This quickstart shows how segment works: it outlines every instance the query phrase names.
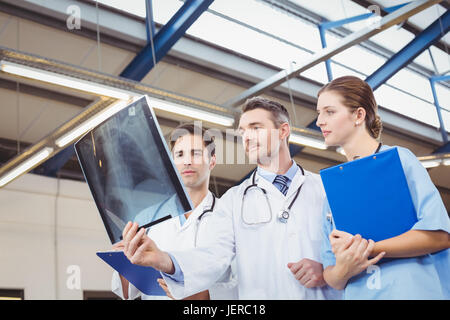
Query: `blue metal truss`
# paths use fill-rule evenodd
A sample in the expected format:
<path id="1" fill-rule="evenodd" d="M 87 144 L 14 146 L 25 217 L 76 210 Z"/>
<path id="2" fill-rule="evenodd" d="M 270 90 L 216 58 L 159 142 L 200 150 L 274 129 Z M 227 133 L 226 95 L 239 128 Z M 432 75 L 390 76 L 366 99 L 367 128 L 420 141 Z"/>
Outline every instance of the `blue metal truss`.
<path id="1" fill-rule="evenodd" d="M 335 21 L 324 21 L 318 25 L 320 36 L 322 48 L 327 48 L 326 37 L 326 31 L 330 29 L 340 27 L 347 24 L 367 19 L 373 17 L 375 13 L 366 13 L 368 14 L 363 14 L 348 18 Z M 328 58 L 325 62 L 328 79 L 328 81 L 332 81 L 333 78 L 330 60 Z M 390 7 L 384 8 L 384 11 L 390 13 L 410 3 L 410 2 Z"/>
<path id="2" fill-rule="evenodd" d="M 450 76 L 434 76 L 429 79 L 431 87 L 437 114 L 438 116 L 440 126 L 440 130 L 442 137 L 444 143 L 446 144 L 450 141 L 448 141 L 448 136 L 447 131 L 444 124 L 443 117 L 442 119 L 441 107 L 439 103 L 437 94 L 436 92 L 435 83 L 441 81 L 446 81 L 450 80 Z"/>
<path id="3" fill-rule="evenodd" d="M 401 69 L 413 60 L 425 50 L 438 40 L 450 30 L 450 11 L 449 10 L 418 35 L 408 44 L 401 50 L 393 56 L 382 66 L 371 75 L 365 79 L 374 91 L 375 90 Z M 359 16 L 334 22 L 325 22 L 325 27 L 332 26 L 334 27 L 339 25 L 347 20 L 347 24 L 350 19 L 351 22 L 360 20 L 366 18 L 369 14 Z M 440 107 L 437 107 L 439 118 L 441 122 L 441 133 L 444 127 L 440 113 Z M 398 6 L 389 8 L 389 12 L 398 9 Z M 447 141 L 447 136 L 445 135 L 444 141 Z M 437 97 L 435 97 L 435 101 L 437 101 Z"/>
<path id="4" fill-rule="evenodd" d="M 171 19 L 168 23 L 163 26 L 156 34 L 153 41 L 155 54 L 155 60 L 153 58 L 152 47 L 149 42 L 125 69 L 120 75 L 120 76 L 137 81 L 141 81 L 154 66 L 154 60 L 158 62 L 185 33 L 186 31 L 209 6 L 214 0 L 188 0 L 183 5 Z"/>
<path id="5" fill-rule="evenodd" d="M 215 0 L 187 0 L 172 18 L 155 35 L 155 28 L 153 19 L 152 0 L 146 0 L 146 26 L 148 43 L 123 71 L 120 76 L 137 81 L 141 81 L 148 73 L 153 68 L 155 64 L 161 60 L 178 40 L 184 35 L 186 31 L 209 6 Z M 54 157 L 45 162 L 43 165 L 33 172 L 49 176 L 56 176 L 59 169 L 63 167 L 66 162 L 72 158 L 75 153 L 74 146 L 70 145 Z M 153 49 L 152 46 L 151 35 L 153 35 Z"/>
<path id="6" fill-rule="evenodd" d="M 450 10 L 447 10 L 443 15 L 418 35 L 400 51 L 392 57 L 381 67 L 366 79 L 370 86 L 375 90 L 384 83 L 397 72 L 411 62 L 420 54 L 438 40 L 450 30 Z M 448 141 L 448 137 L 442 117 L 441 110 L 437 97 L 434 82 L 449 79 L 446 77 L 431 77 L 430 81 L 437 113 L 440 124 L 440 131 L 445 145 L 434 152 L 435 153 L 440 153 L 446 150 L 449 150 Z"/>
<path id="7" fill-rule="evenodd" d="M 51 177 L 56 177 L 59 170 L 74 156 L 75 152 L 73 145 L 71 145 L 58 153 L 57 155 L 51 158 L 46 161 L 40 166 L 31 171 L 36 174 L 39 174 Z"/>
<path id="8" fill-rule="evenodd" d="M 448 142 L 446 143 L 442 146 L 435 150 L 434 150 L 433 154 L 448 153 L 450 153 L 450 142 Z"/>
<path id="9" fill-rule="evenodd" d="M 406 66 L 426 49 L 432 45 L 450 30 L 450 10 L 447 11 L 439 18 L 419 34 L 409 43 L 397 53 L 393 56 L 382 66 L 366 79 L 370 86 L 375 90 L 384 83 L 402 68 Z"/>

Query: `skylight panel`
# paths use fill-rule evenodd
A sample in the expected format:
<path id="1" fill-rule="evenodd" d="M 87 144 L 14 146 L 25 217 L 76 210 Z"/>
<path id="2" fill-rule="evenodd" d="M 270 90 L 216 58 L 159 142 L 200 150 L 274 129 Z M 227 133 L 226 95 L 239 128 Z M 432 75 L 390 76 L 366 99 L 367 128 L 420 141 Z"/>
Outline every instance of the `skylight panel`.
<path id="1" fill-rule="evenodd" d="M 438 118 L 434 104 L 427 103 L 386 85 L 381 85 L 374 93 L 378 104 L 386 108 L 435 127 L 438 128 L 439 126 Z"/>
<path id="2" fill-rule="evenodd" d="M 431 87 L 428 79 L 408 69 L 402 68 L 386 82 L 396 87 L 404 90 L 431 103 L 433 102 Z"/>

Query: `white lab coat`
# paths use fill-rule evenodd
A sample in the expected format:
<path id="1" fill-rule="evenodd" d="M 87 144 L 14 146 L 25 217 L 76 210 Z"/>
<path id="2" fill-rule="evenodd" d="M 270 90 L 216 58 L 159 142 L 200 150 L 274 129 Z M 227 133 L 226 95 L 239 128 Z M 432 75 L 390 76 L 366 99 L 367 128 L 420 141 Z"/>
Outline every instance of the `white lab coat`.
<path id="1" fill-rule="evenodd" d="M 239 299 L 341 299 L 341 293 L 329 287 L 307 289 L 299 283 L 286 265 L 290 262 L 297 262 L 305 257 L 320 262 L 322 211 L 325 194 L 319 175 L 305 171 L 305 176 L 298 170 L 285 196 L 270 182 L 256 174 L 256 184 L 266 190 L 273 214 L 270 222 L 263 225 L 245 225 L 240 214 L 244 189 L 251 184 L 251 177 L 238 186 L 231 188 L 221 199 L 221 205 L 208 221 L 206 227 L 209 239 L 214 239 L 213 245 L 186 251 L 175 250 L 169 251 L 178 262 L 184 275 L 184 283 L 177 282 L 163 275 L 173 296 L 179 298 L 201 291 L 213 284 L 229 265 L 231 260 L 235 257 L 237 270 Z M 244 213 L 247 222 L 259 212 L 269 212 L 261 207 L 267 205 L 263 194 L 251 192 L 246 197 L 245 208 L 255 208 L 250 212 Z M 278 220 L 278 213 L 290 204 L 298 188 L 303 184 L 302 189 L 292 208 L 290 217 L 287 223 L 283 223 Z"/>
<path id="2" fill-rule="evenodd" d="M 183 250 L 206 245 L 208 242 L 207 234 L 205 230 L 207 224 L 206 222 L 215 212 L 210 212 L 205 214 L 199 222 L 198 218 L 204 211 L 211 208 L 213 197 L 209 191 L 207 195 L 203 200 L 191 214 L 182 226 L 178 216 L 155 225 L 149 228 L 147 234 L 158 246 L 162 251 L 179 250 Z M 221 275 L 217 278 L 217 282 L 211 284 L 208 288 L 211 300 L 222 299 L 228 299 L 232 300 L 237 299 L 237 279 L 231 267 L 224 269 Z M 164 297 L 158 296 L 149 296 L 142 293 L 130 283 L 129 286 L 129 299 L 135 299 L 140 296 L 144 300 L 170 299 L 166 296 Z M 119 274 L 115 271 L 112 278 L 112 291 L 123 299 L 123 292 Z M 219 206 L 220 200 L 216 197 L 215 209 Z"/>

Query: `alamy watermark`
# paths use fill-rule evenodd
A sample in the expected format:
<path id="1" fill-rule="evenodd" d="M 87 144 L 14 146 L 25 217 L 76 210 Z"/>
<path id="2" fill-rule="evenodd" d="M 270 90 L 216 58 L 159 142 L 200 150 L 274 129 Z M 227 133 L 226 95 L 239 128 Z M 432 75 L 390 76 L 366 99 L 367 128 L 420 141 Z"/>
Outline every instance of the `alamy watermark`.
<path id="1" fill-rule="evenodd" d="M 366 269 L 367 274 L 371 274 L 373 275 L 369 276 L 366 282 L 366 285 L 369 290 L 377 290 L 381 289 L 381 269 L 379 266 L 375 265 L 371 265 Z"/>
<path id="2" fill-rule="evenodd" d="M 68 276 L 66 280 L 66 287 L 70 290 L 80 290 L 81 288 L 81 270 L 80 266 L 76 265 L 69 265 L 66 270 L 66 273 Z"/>
<path id="3" fill-rule="evenodd" d="M 71 5 L 67 7 L 66 12 L 69 15 L 66 20 L 66 25 L 69 30 L 80 30 L 81 28 L 81 9 L 79 6 L 75 5 Z"/>

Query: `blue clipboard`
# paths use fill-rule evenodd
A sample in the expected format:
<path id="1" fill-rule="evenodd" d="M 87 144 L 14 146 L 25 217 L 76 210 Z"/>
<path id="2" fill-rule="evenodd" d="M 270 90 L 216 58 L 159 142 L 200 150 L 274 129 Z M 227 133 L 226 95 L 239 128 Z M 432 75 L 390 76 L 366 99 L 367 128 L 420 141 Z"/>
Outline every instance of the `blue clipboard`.
<path id="1" fill-rule="evenodd" d="M 322 170 L 320 172 L 336 229 L 348 232 L 354 235 L 359 233 L 363 238 L 378 241 L 397 236 L 411 229 L 417 221 L 416 211 L 412 200 L 398 152 L 398 148 L 394 147 L 376 154 Z"/>
<path id="2" fill-rule="evenodd" d="M 111 251 L 109 252 L 97 252 L 97 256 L 103 260 L 124 277 L 138 289 L 146 295 L 161 296 L 167 296 L 164 291 L 159 285 L 157 281 L 158 278 L 162 278 L 160 272 L 154 268 L 136 265 L 131 263 L 122 251 Z"/>

